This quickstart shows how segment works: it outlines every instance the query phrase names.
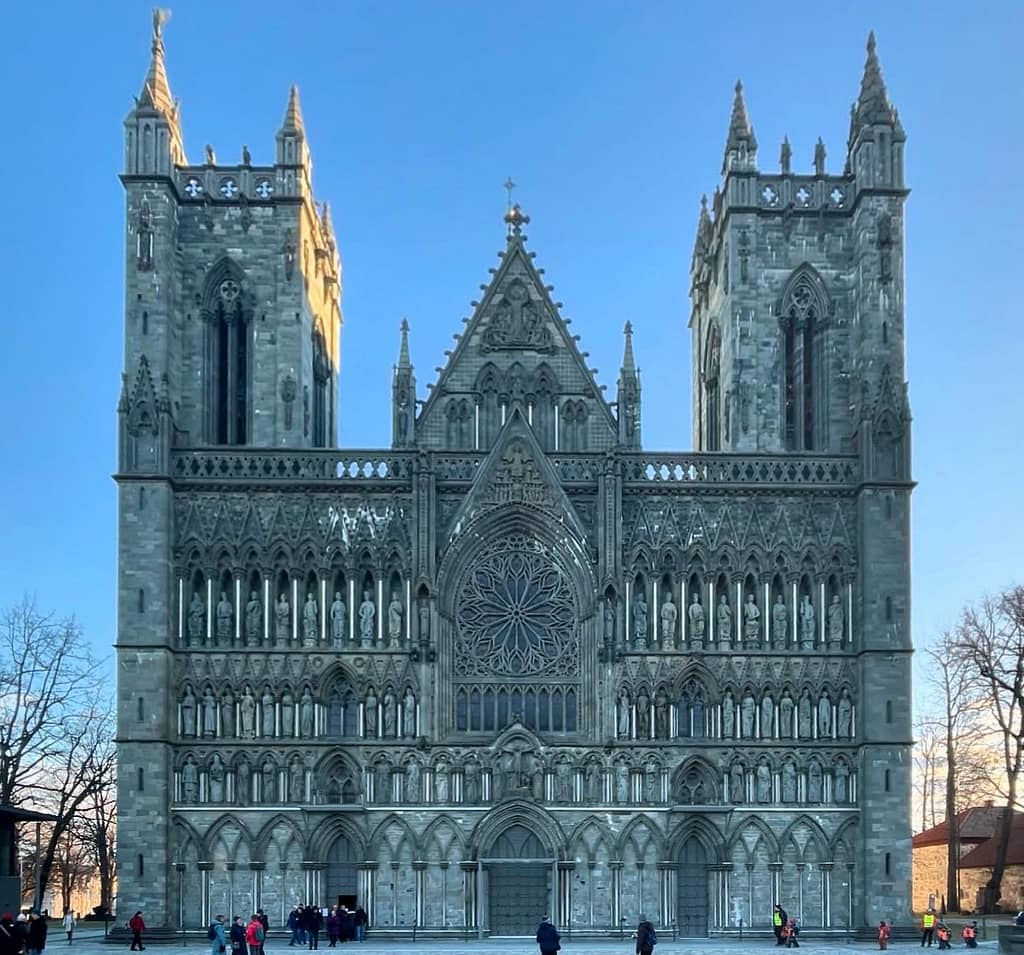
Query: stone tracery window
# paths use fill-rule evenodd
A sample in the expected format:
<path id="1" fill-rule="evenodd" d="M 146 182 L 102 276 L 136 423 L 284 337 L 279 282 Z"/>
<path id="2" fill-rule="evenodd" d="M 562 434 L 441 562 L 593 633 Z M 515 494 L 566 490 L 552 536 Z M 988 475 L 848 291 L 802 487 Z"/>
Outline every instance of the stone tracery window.
<path id="1" fill-rule="evenodd" d="M 824 446 L 826 421 L 824 417 L 826 397 L 824 374 L 824 324 L 827 319 L 827 307 L 812 271 L 805 268 L 798 271 L 791 280 L 783 299 L 781 318 L 783 334 L 783 403 L 785 447 L 790 450 L 817 450 Z"/>
<path id="2" fill-rule="evenodd" d="M 542 732 L 576 732 L 580 652 L 574 599 L 566 573 L 546 546 L 525 534 L 516 534 L 492 541 L 471 564 L 459 587 L 456 609 L 456 635 L 453 659 L 455 682 L 455 725 L 461 731 L 499 731 L 516 719 Z"/>

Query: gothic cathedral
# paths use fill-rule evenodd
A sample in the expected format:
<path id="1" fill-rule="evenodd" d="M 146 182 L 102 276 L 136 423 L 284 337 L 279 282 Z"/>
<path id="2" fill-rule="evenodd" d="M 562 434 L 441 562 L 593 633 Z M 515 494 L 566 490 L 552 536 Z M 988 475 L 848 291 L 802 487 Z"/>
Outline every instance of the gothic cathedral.
<path id="1" fill-rule="evenodd" d="M 508 209 L 505 247 L 438 380 L 418 392 L 404 323 L 393 378 L 391 447 L 355 452 L 336 447 L 342 272 L 327 204 L 314 202 L 311 161 L 297 90 L 291 90 L 272 163 L 186 159 L 177 104 L 170 93 L 158 14 L 148 75 L 125 124 L 126 276 L 124 383 L 119 409 L 119 567 L 118 590 L 119 900 L 156 927 L 201 927 L 214 915 L 265 910 L 278 927 L 296 902 L 362 904 L 377 931 L 493 936 L 531 934 L 542 915 L 577 934 L 609 934 L 645 912 L 662 930 L 693 938 L 767 925 L 778 900 L 811 932 L 861 931 L 885 918 L 906 922 L 910 908 L 910 420 L 904 375 L 903 129 L 885 90 L 872 36 L 841 173 L 828 173 L 820 140 L 811 173 L 792 172 L 787 141 L 777 171 L 765 172 L 738 85 L 717 189 L 700 209 L 690 275 L 694 452 L 645 453 L 641 436 L 641 384 L 627 324 L 615 402 L 606 400 L 528 248 L 523 210 Z"/>

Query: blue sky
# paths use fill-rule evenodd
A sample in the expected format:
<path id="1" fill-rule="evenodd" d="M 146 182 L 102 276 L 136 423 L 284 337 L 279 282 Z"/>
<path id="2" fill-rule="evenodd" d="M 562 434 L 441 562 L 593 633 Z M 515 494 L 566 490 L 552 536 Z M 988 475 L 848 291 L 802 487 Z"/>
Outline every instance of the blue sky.
<path id="1" fill-rule="evenodd" d="M 1019 328 L 1020 204 L 1014 176 L 1023 149 L 1020 98 L 1024 85 L 1024 8 L 1018 3 L 699 4 L 683 2 L 474 2 L 202 3 L 177 1 L 165 33 L 171 90 L 180 98 L 188 157 L 199 160 L 206 142 L 231 161 L 247 143 L 256 162 L 270 162 L 290 83 L 300 84 L 318 197 L 330 200 L 345 268 L 340 440 L 347 446 L 381 446 L 389 441 L 389 379 L 402 315 L 408 316 L 422 394 L 503 243 L 504 179 L 511 174 L 531 220 L 529 240 L 603 382 L 613 391 L 624 321 L 631 318 L 643 384 L 645 445 L 655 449 L 690 449 L 687 276 L 699 198 L 716 186 L 735 79 L 742 76 L 764 168 L 776 168 L 780 140 L 789 135 L 796 170 L 810 170 L 814 141 L 825 138 L 830 172 L 842 167 L 850 103 L 857 94 L 868 30 L 875 29 L 885 80 L 908 133 L 907 286 L 908 371 L 914 420 L 914 633 L 918 643 L 930 639 L 966 601 L 1023 577 L 1020 504 L 1022 335 Z M 121 371 L 123 199 L 119 181 L 124 120 L 149 59 L 150 4 L 113 2 L 100 6 L 19 4 L 6 14 L 0 41 L 0 101 L 6 134 L 0 156 L 5 192 L 0 240 L 7 434 L 0 503 L 4 539 L 0 606 L 31 591 L 44 606 L 77 615 L 97 648 L 108 648 L 114 637 L 116 405 Z"/>

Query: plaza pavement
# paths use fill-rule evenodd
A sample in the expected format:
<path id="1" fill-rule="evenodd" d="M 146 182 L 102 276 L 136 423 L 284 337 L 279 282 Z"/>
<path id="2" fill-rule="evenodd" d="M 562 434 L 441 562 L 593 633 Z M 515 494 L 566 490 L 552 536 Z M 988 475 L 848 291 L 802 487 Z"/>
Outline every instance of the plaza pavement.
<path id="1" fill-rule="evenodd" d="M 347 943 L 338 946 L 339 954 L 360 952 L 370 955 L 399 952 L 409 955 L 537 955 L 537 945 L 529 939 L 461 940 L 421 940 L 415 942 L 371 939 L 363 943 Z M 772 938 L 737 939 L 673 940 L 661 936 L 654 955 L 748 955 L 759 952 L 769 955 L 777 951 Z M 95 929 L 90 925 L 76 932 L 72 946 L 68 947 L 63 933 L 52 928 L 45 955 L 109 955 L 120 950 L 123 946 L 104 942 L 103 928 Z M 633 955 L 636 946 L 628 935 L 624 940 L 562 940 L 562 955 Z M 801 941 L 801 950 L 819 955 L 837 955 L 878 951 L 877 943 L 837 940 L 820 940 L 810 937 Z M 185 949 L 190 953 L 209 953 L 211 944 L 204 938 L 191 937 L 184 943 L 146 946 L 155 955 Z M 267 946 L 267 955 L 289 955 L 287 940 L 272 935 Z M 921 949 L 915 940 L 890 942 L 890 950 L 912 955 Z M 990 932 L 991 938 L 979 942 L 978 952 L 984 955 L 996 955 L 995 932 Z M 294 948 L 291 955 L 299 955 L 309 950 Z M 965 948 L 960 943 L 952 947 L 963 954 Z M 320 951 L 329 950 L 327 943 L 320 945 Z M 126 942 L 122 950 L 129 950 Z"/>

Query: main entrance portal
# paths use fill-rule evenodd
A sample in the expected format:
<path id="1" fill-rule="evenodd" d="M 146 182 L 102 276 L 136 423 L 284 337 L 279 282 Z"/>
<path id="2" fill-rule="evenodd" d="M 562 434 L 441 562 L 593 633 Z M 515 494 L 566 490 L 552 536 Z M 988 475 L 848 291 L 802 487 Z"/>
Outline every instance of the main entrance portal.
<path id="1" fill-rule="evenodd" d="M 355 908 L 357 901 L 358 883 L 356 863 L 356 854 L 349 840 L 340 835 L 333 844 L 326 860 L 327 866 L 324 875 L 324 898 L 332 904 L 344 904 L 350 908 Z"/>
<path id="2" fill-rule="evenodd" d="M 685 844 L 681 855 L 678 873 L 678 892 L 677 909 L 678 927 L 680 935 L 685 938 L 704 937 L 708 935 L 708 894 L 706 856 L 704 848 L 696 839 L 690 838 Z"/>
<path id="3" fill-rule="evenodd" d="M 488 879 L 488 927 L 491 936 L 533 936 L 542 917 L 551 917 L 552 883 L 552 868 L 553 860 L 535 835 L 523 826 L 511 826 L 494 842 L 489 858 L 482 860 Z"/>

